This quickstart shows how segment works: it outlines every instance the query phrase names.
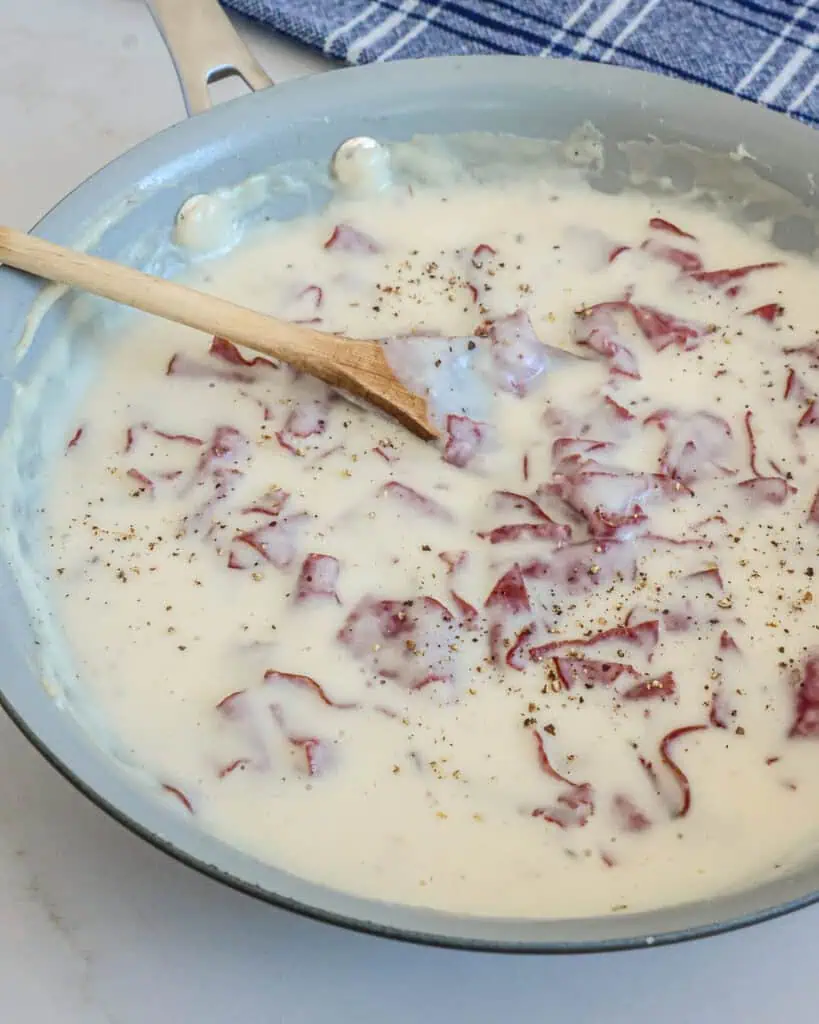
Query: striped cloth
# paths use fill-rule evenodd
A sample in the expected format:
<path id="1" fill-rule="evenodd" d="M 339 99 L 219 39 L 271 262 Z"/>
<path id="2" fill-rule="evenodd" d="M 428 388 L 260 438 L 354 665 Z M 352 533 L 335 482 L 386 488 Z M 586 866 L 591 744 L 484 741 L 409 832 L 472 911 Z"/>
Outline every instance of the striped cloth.
<path id="1" fill-rule="evenodd" d="M 329 56 L 355 63 L 451 54 L 508 53 L 561 56 L 621 64 L 667 74 L 737 94 L 819 126 L 819 0 L 549 0 L 225 0 L 229 6 L 323 51 Z"/>

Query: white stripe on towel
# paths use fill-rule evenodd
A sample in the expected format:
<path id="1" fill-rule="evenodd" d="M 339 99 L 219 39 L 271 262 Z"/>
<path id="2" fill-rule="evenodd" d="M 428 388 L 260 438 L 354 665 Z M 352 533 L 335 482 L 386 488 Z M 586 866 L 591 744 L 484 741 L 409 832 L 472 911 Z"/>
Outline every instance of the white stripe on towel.
<path id="1" fill-rule="evenodd" d="M 378 59 L 381 61 L 389 60 L 405 46 L 420 34 L 440 12 L 442 4 L 438 4 L 428 10 L 424 17 L 418 20 L 414 27 L 382 53 Z"/>
<path id="2" fill-rule="evenodd" d="M 760 95 L 759 99 L 765 103 L 772 103 L 781 93 L 793 79 L 809 58 L 817 57 L 813 48 L 819 43 L 819 35 L 813 34 L 807 38 L 804 45 L 800 44 L 786 65 Z"/>
<path id="3" fill-rule="evenodd" d="M 631 0 L 613 0 L 592 24 L 584 35 L 574 46 L 573 53 L 581 55 L 586 53 L 597 40 L 598 36 L 629 6 Z"/>
<path id="4" fill-rule="evenodd" d="M 650 0 L 641 9 L 635 17 L 631 20 L 614 40 L 608 50 L 604 53 L 600 59 L 603 63 L 609 61 L 615 53 L 622 45 L 625 41 L 639 26 L 642 22 L 662 0 Z"/>
<path id="5" fill-rule="evenodd" d="M 373 0 L 366 8 L 328 34 L 323 47 L 325 53 L 329 53 L 330 46 L 340 37 L 360 24 L 365 21 L 382 6 L 377 0 Z"/>
<path id="6" fill-rule="evenodd" d="M 346 57 L 349 63 L 357 63 L 364 50 L 396 29 L 406 20 L 408 14 L 412 12 L 419 4 L 420 0 L 402 0 L 400 8 L 394 11 L 379 24 L 363 35 L 348 47 Z"/>
<path id="7" fill-rule="evenodd" d="M 793 23 L 807 13 L 812 5 L 812 0 L 808 0 L 796 13 L 793 19 L 784 26 L 782 31 L 772 42 L 760 58 L 738 84 L 735 89 L 736 94 L 742 93 L 766 66 L 782 45 L 789 37 Z"/>
<path id="8" fill-rule="evenodd" d="M 545 56 L 549 54 L 554 46 L 562 42 L 568 32 L 585 14 L 594 4 L 597 0 L 585 0 L 580 5 L 563 24 L 562 28 L 558 31 L 548 45 L 541 51 L 540 56 Z"/>
<path id="9" fill-rule="evenodd" d="M 804 102 L 813 92 L 819 82 L 819 72 L 817 72 L 805 87 L 789 105 L 787 109 L 790 113 L 798 110 Z"/>

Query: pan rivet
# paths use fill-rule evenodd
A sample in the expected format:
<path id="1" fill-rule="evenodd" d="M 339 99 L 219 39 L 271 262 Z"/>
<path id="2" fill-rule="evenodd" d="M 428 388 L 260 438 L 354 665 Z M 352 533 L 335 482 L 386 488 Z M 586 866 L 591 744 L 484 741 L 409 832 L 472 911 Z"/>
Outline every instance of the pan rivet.
<path id="1" fill-rule="evenodd" d="M 359 136 L 347 139 L 339 145 L 331 157 L 330 166 L 331 175 L 346 191 L 356 193 L 367 193 L 379 191 L 391 183 L 390 153 L 386 147 L 371 137 Z"/>

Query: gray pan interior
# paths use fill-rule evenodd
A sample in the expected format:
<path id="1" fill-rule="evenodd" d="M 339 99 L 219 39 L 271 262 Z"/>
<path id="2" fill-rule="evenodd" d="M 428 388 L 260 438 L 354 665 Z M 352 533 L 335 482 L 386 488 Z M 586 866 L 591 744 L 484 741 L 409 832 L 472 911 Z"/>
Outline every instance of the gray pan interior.
<path id="1" fill-rule="evenodd" d="M 326 161 L 337 144 L 349 136 L 364 134 L 392 140 L 408 139 L 416 133 L 505 132 L 538 138 L 564 138 L 586 119 L 603 129 L 609 143 L 654 137 L 664 143 L 688 142 L 709 152 L 726 154 L 740 143 L 756 157 L 755 173 L 786 190 L 809 208 L 817 203 L 808 172 L 815 166 L 817 136 L 808 128 L 736 99 L 639 72 L 571 62 L 509 57 L 477 57 L 400 63 L 334 71 L 241 98 L 178 125 L 149 140 L 106 167 L 63 200 L 37 227 L 37 233 L 64 244 L 78 244 L 101 223 L 106 224 L 92 250 L 144 266 L 167 241 L 173 216 L 188 195 L 235 183 L 263 168 L 299 157 Z M 700 936 L 760 920 L 811 903 L 819 891 L 819 862 L 745 892 L 664 911 L 586 920 L 514 920 L 450 915 L 350 897 L 257 862 L 198 830 L 192 819 L 165 803 L 93 743 L 75 717 L 53 700 L 41 683 L 40 656 L 28 609 L 8 565 L 0 564 L 0 648 L 3 652 L 2 703 L 39 750 L 84 793 L 132 830 L 184 862 L 248 893 L 321 919 L 411 941 L 501 951 L 571 952 L 644 946 Z M 5 268 L 0 273 L 0 426 L 6 427 L 14 387 L 35 372 L 65 316 L 66 302 L 58 303 L 45 318 L 26 357 L 18 364 L 13 352 L 39 285 Z M 283 197 L 275 215 L 289 218 L 301 208 L 297 193 Z"/>

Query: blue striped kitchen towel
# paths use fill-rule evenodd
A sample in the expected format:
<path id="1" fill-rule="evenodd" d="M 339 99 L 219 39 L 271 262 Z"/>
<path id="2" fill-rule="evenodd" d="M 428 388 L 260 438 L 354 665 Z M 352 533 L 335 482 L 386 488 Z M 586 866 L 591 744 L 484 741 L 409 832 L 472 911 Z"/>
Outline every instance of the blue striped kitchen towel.
<path id="1" fill-rule="evenodd" d="M 449 54 L 510 53 L 562 56 L 627 65 L 664 73 L 740 95 L 819 126 L 819 0 L 549 0 L 225 0 L 229 6 L 325 52 L 329 56 L 356 63 Z"/>

